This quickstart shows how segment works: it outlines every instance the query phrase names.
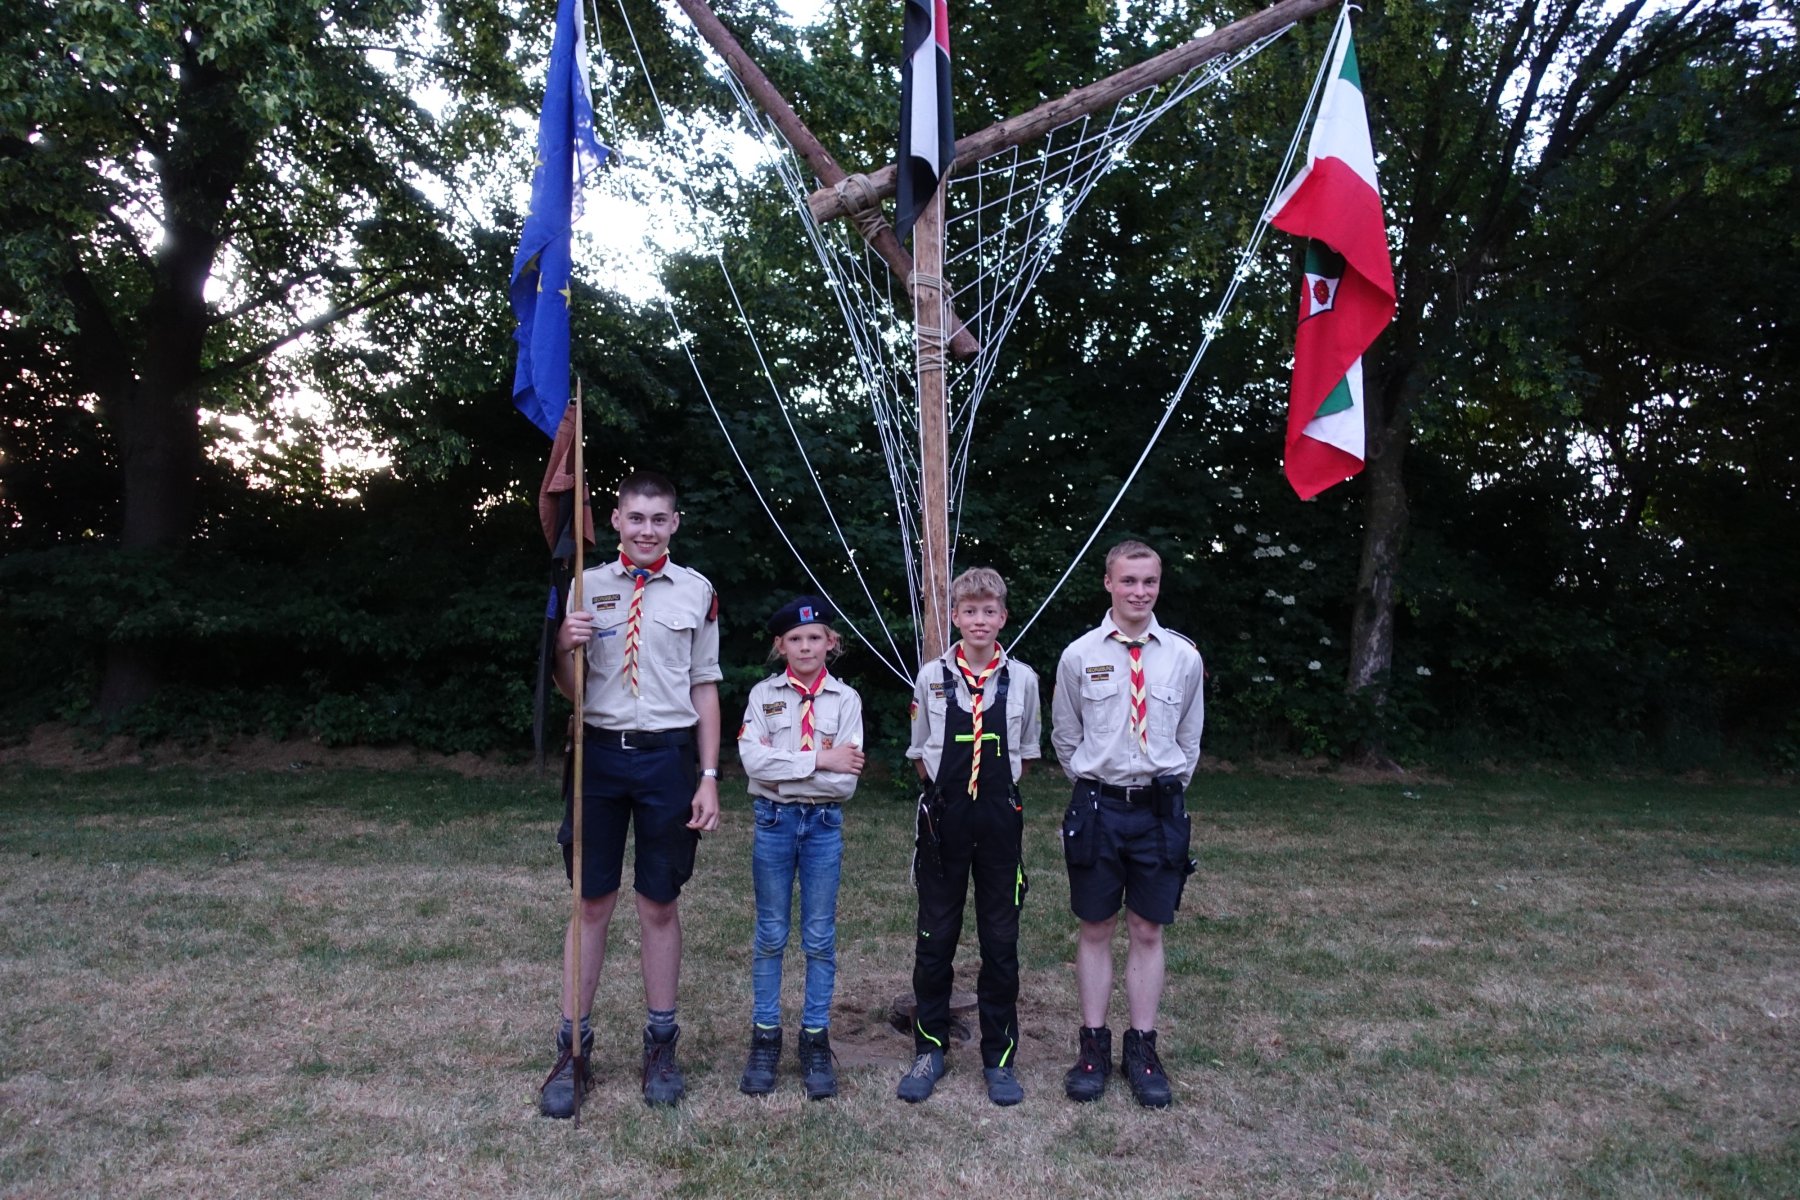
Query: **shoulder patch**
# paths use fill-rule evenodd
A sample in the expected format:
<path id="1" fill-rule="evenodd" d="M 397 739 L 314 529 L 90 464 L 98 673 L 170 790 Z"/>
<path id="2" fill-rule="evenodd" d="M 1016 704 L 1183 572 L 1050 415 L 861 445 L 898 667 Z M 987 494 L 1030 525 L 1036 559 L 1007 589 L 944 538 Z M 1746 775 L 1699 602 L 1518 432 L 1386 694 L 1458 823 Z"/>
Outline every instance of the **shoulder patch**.
<path id="1" fill-rule="evenodd" d="M 736 736 L 737 740 L 744 740 L 748 732 L 749 728 L 748 722 L 740 725 L 740 728 Z"/>
<path id="2" fill-rule="evenodd" d="M 908 717 L 909 715 L 909 721 L 916 720 L 919 706 L 915 699 L 909 703 Z"/>
<path id="3" fill-rule="evenodd" d="M 709 622 L 716 622 L 718 618 L 720 603 L 718 594 L 715 590 L 712 594 L 706 619 Z"/>

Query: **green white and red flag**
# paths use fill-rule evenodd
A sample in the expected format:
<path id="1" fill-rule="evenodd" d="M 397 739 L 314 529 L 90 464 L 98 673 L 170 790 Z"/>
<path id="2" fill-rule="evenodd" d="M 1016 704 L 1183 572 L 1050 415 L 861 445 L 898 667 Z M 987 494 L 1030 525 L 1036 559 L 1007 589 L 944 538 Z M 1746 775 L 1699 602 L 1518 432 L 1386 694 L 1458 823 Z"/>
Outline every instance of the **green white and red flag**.
<path id="1" fill-rule="evenodd" d="M 1307 240 L 1283 467 L 1299 497 L 1307 499 L 1363 470 L 1366 424 L 1361 357 L 1395 313 L 1395 287 L 1368 123 L 1352 36 L 1347 21 L 1342 25 L 1304 168 L 1271 204 L 1271 224 Z"/>

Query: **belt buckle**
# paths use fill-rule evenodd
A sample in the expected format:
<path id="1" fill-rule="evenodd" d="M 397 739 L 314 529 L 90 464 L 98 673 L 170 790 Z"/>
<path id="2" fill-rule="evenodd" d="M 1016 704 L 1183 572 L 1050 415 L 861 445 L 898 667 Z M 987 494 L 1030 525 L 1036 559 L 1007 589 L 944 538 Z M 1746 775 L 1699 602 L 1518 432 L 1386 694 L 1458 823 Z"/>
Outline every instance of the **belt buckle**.
<path id="1" fill-rule="evenodd" d="M 639 747 L 633 745 L 630 739 L 633 731 L 627 730 L 622 730 L 618 732 L 618 745 L 621 750 L 630 751 L 639 749 Z"/>

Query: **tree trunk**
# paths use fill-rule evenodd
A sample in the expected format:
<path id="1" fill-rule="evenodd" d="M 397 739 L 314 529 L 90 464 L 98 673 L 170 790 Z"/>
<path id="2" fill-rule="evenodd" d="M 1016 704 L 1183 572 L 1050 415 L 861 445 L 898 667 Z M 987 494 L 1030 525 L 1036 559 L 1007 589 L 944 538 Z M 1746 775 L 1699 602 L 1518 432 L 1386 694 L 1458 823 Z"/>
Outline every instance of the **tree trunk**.
<path id="1" fill-rule="evenodd" d="M 1402 470 L 1411 424 L 1403 418 L 1390 425 L 1387 421 L 1374 422 L 1364 477 L 1368 488 L 1367 514 L 1352 627 L 1347 691 L 1354 695 L 1366 695 L 1378 706 L 1385 704 L 1393 659 L 1395 606 L 1400 561 L 1409 524 L 1409 508 Z"/>
<path id="2" fill-rule="evenodd" d="M 193 119 L 177 122 L 175 138 L 156 162 L 163 204 L 163 239 L 152 268 L 152 294 L 139 324 L 136 361 L 120 373 L 106 409 L 116 430 L 123 485 L 120 548 L 131 554 L 177 554 L 192 537 L 204 450 L 200 431 L 198 387 L 211 317 L 204 293 L 223 239 L 228 206 L 255 149 L 254 122 L 235 100 L 241 80 L 190 57 L 180 65 L 180 107 Z M 99 701 L 101 714 L 112 718 L 153 696 L 161 681 L 164 652 L 150 643 L 111 642 L 107 650 Z M 131 361 L 133 349 L 109 327 L 122 361 Z"/>

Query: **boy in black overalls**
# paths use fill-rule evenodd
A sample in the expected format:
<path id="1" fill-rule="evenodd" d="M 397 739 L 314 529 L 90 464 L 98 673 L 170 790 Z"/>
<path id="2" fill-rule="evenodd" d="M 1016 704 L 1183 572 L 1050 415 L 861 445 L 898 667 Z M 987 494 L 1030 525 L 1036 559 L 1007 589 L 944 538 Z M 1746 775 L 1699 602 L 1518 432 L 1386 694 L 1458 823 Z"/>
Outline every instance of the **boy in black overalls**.
<path id="1" fill-rule="evenodd" d="M 944 1073 L 954 961 L 969 884 L 973 876 L 981 966 L 977 981 L 982 1056 L 989 1099 L 999 1105 L 1017 1104 L 1024 1096 L 1016 1075 L 1019 910 L 1027 887 L 1020 852 L 1023 817 L 1017 786 L 1027 760 L 1040 757 L 1039 685 L 1034 670 L 1008 657 L 995 639 L 1006 622 L 1006 584 L 996 571 L 977 567 L 958 576 L 951 586 L 952 622 L 962 637 L 940 657 L 922 666 L 916 682 L 909 753 L 925 785 L 920 800 L 914 871 L 920 901 L 913 984 L 917 1005 L 914 1028 L 916 1060 L 897 1086 L 898 1097 L 911 1103 L 926 1100 Z"/>

